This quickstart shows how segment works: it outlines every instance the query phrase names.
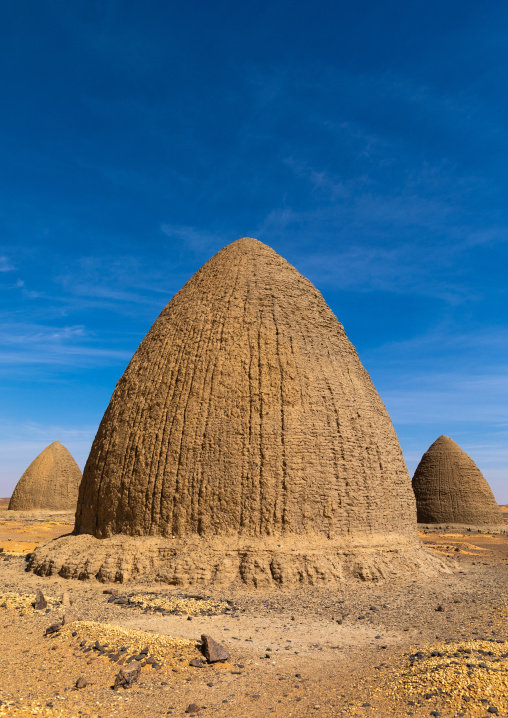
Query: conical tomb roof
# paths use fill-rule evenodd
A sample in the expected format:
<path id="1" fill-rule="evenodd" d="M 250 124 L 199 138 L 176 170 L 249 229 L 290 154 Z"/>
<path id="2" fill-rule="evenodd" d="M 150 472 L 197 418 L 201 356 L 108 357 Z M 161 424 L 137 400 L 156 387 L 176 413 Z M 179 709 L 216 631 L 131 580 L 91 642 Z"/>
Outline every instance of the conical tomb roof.
<path id="1" fill-rule="evenodd" d="M 101 423 L 84 471 L 76 517 L 76 533 L 103 538 L 117 534 L 164 536 L 268 536 L 303 534 L 336 538 L 392 533 L 414 539 L 416 532 L 414 496 L 397 437 L 384 406 L 345 331 L 314 286 L 273 250 L 255 239 L 244 238 L 229 245 L 207 262 L 169 302 L 142 342 L 117 385 Z"/>
<path id="2" fill-rule="evenodd" d="M 79 486 L 82 478 L 81 471 L 70 453 L 60 442 L 55 441 L 44 449 L 32 462 L 18 481 L 9 503 L 9 510 L 42 510 L 75 511 L 77 503 Z"/>
<path id="3" fill-rule="evenodd" d="M 417 517 L 419 523 L 448 523 L 472 525 L 503 525 L 502 513 L 487 482 L 473 460 L 449 437 L 442 435 L 434 442 L 423 456 L 415 472 L 412 483 L 417 503 Z"/>

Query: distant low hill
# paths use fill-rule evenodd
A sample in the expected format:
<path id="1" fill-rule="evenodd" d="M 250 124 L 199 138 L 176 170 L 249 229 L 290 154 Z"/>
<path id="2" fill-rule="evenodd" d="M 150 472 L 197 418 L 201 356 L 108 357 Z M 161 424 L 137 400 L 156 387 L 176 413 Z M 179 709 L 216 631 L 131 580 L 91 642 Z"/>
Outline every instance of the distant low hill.
<path id="1" fill-rule="evenodd" d="M 10 497 L 6 498 L 0 498 L 0 510 L 6 510 L 8 507 L 10 499 Z"/>

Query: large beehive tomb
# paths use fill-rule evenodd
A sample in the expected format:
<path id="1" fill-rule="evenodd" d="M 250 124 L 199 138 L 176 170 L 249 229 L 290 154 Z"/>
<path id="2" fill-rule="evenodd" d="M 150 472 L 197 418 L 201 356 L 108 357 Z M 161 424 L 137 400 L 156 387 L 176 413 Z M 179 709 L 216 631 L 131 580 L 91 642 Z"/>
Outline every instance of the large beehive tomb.
<path id="1" fill-rule="evenodd" d="M 144 572 L 171 583 L 241 580 L 248 583 L 336 580 L 347 574 L 375 577 L 387 572 L 398 550 L 400 561 L 413 565 L 429 560 L 417 541 L 415 502 L 399 443 L 387 412 L 345 331 L 314 286 L 273 250 L 255 239 L 245 238 L 228 245 L 204 265 L 169 302 L 144 339 L 118 383 L 102 421 L 85 468 L 76 515 L 75 535 L 37 552 L 32 564 L 37 571 L 71 576 L 86 575 L 121 580 Z"/>
<path id="2" fill-rule="evenodd" d="M 486 480 L 473 460 L 450 438 L 443 435 L 434 442 L 423 456 L 415 472 L 412 483 L 417 503 L 417 517 L 419 523 L 443 524 L 448 523 L 475 526 L 504 526 L 502 513 Z"/>
<path id="3" fill-rule="evenodd" d="M 56 441 L 44 449 L 30 464 L 17 483 L 9 503 L 8 510 L 29 511 L 75 511 L 77 503 L 79 486 L 82 478 L 81 471 L 70 453 L 63 445 Z"/>

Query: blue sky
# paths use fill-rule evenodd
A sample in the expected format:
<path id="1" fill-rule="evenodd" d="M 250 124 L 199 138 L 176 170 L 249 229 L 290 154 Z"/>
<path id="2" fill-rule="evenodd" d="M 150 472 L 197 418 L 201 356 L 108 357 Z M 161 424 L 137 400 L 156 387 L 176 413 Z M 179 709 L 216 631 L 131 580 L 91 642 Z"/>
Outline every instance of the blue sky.
<path id="1" fill-rule="evenodd" d="M 411 474 L 426 448 L 443 432 L 458 442 L 477 462 L 500 502 L 508 502 L 508 296 L 507 292 L 508 244 L 507 163 L 508 7 L 505 2 L 376 1 L 303 3 L 277 1 L 253 3 L 90 0 L 21 0 L 0 5 L 0 158 L 0 495 L 9 495 L 25 467 L 51 440 L 61 440 L 82 467 L 113 388 L 139 343 L 167 301 L 200 266 L 221 247 L 242 236 L 255 236 L 283 255 L 319 288 L 355 345 L 391 415 Z"/>

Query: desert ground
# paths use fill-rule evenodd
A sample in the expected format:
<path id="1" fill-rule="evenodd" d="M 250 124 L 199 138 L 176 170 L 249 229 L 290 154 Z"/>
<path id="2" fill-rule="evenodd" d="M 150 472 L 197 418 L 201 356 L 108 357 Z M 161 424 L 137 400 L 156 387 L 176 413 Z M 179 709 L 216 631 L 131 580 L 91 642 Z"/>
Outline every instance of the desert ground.
<path id="1" fill-rule="evenodd" d="M 508 716 L 508 534 L 453 529 L 423 530 L 420 535 L 427 548 L 445 559 L 448 570 L 431 579 L 412 574 L 390 584 L 361 582 L 338 586 L 249 591 L 240 588 L 189 593 L 174 586 L 141 583 L 109 584 L 62 579 L 58 576 L 42 578 L 26 571 L 26 556 L 35 546 L 72 531 L 72 517 L 67 515 L 7 516 L 7 498 L 0 501 L 0 716 L 30 716 L 126 718 L 193 715 L 226 717 L 439 716 Z M 210 635 L 231 653 L 227 662 L 207 664 L 202 655 L 200 641 L 202 634 Z M 117 674 L 135 660 L 142 664 L 139 678 L 127 689 L 112 690 Z M 38 588 L 47 600 L 46 608 L 33 608 Z M 65 618 L 66 626 L 45 636 L 48 627 Z M 508 506 L 502 507 L 508 526 Z"/>

